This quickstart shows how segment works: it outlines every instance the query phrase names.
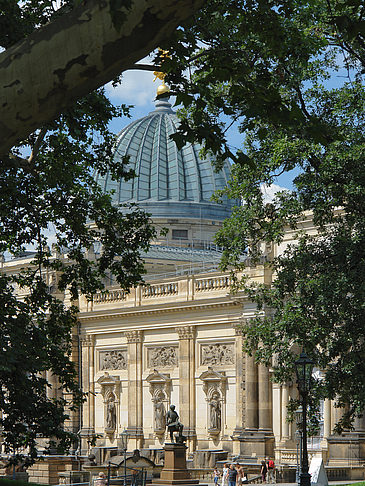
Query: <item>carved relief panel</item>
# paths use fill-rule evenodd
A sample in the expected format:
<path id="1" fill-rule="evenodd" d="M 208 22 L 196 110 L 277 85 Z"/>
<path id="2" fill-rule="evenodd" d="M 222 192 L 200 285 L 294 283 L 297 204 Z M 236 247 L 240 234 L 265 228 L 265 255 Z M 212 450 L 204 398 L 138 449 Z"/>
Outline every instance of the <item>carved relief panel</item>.
<path id="1" fill-rule="evenodd" d="M 147 348 L 147 364 L 148 368 L 169 368 L 178 366 L 178 346 L 165 345 L 167 346 L 162 346 Z"/>
<path id="2" fill-rule="evenodd" d="M 116 349 L 118 350 L 99 351 L 99 370 L 103 371 L 104 370 L 127 370 L 127 349 Z"/>
<path id="3" fill-rule="evenodd" d="M 217 366 L 221 366 L 234 365 L 235 361 L 235 352 L 234 343 L 218 343 L 214 344 L 201 344 L 200 361 L 200 365 Z"/>

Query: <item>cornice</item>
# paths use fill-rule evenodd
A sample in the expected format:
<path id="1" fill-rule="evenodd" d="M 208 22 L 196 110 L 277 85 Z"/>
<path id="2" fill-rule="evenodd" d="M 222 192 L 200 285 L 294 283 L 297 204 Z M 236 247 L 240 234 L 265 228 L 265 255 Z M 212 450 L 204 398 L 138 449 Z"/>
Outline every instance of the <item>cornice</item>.
<path id="1" fill-rule="evenodd" d="M 109 312 L 105 311 L 96 311 L 85 313 L 79 312 L 78 318 L 80 321 L 85 322 L 99 320 L 109 320 L 129 316 L 134 317 L 134 316 L 157 315 L 174 313 L 207 309 L 235 307 L 239 305 L 239 301 L 231 300 L 231 301 L 211 303 L 196 303 L 193 301 L 187 305 L 166 306 L 150 309 L 143 309 L 143 307 L 124 308 L 117 311 L 113 310 Z"/>

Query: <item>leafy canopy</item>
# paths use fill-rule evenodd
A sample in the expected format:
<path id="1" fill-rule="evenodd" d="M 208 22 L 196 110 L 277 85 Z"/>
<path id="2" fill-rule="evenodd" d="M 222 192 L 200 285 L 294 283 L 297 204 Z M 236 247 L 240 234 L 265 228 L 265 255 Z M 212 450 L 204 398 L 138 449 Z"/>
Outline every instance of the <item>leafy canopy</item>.
<path id="1" fill-rule="evenodd" d="M 126 167 L 128 160 L 120 162 L 112 158 L 114 136 L 107 127 L 114 117 L 129 114 L 128 107 L 115 107 L 108 100 L 102 88 L 75 102 L 73 107 L 32 134 L 1 161 L 0 180 L 0 252 L 8 256 L 17 257 L 31 247 L 34 251 L 31 264 L 12 265 L 13 270 L 0 275 L 0 336 L 1 341 L 0 352 L 0 424 L 4 438 L 5 452 L 11 452 L 13 462 L 26 447 L 29 452 L 27 460 L 30 464 L 36 457 L 37 437 L 51 437 L 50 447 L 56 447 L 61 451 L 68 449 L 75 439 L 75 430 L 69 430 L 63 426 L 71 410 L 77 411 L 84 398 L 77 382 L 77 370 L 71 360 L 73 331 L 77 323 L 77 299 L 80 292 L 91 298 L 94 293 L 104 288 L 104 280 L 111 272 L 125 291 L 141 281 L 144 270 L 140 252 L 147 249 L 154 232 L 147 215 L 134 206 L 119 208 L 112 206 L 110 195 L 103 193 L 93 179 L 94 172 L 108 173 L 115 179 L 134 176 Z M 9 1 L 1 1 L 0 20 L 0 46 L 6 49 L 41 26 L 73 7 L 73 2 L 61 1 L 57 11 L 53 1 L 26 0 L 20 3 Z M 54 243 L 51 251 L 47 245 L 47 233 L 53 232 Z M 95 257 L 94 251 L 95 242 L 103 248 Z M 48 378 L 53 375 L 57 385 L 52 387 Z M 23 298 L 15 299 L 14 289 Z M 62 387 L 64 393 L 60 396 L 57 387 Z"/>
<path id="2" fill-rule="evenodd" d="M 290 229 L 297 234 L 297 244 L 286 248 L 280 255 L 272 255 L 266 266 L 275 276 L 272 286 L 250 285 L 244 280 L 239 283 L 265 313 L 243 328 L 246 349 L 267 365 L 275 355 L 275 379 L 282 382 L 292 378 L 296 349 L 303 347 L 326 375 L 313 386 L 313 399 L 334 398 L 340 406 L 349 405 L 338 428 L 349 425 L 353 417 L 365 408 L 364 369 L 365 364 L 364 263 L 363 253 L 365 232 L 364 205 L 364 118 L 365 26 L 363 2 L 356 0 L 284 0 L 244 0 L 233 1 L 213 0 L 183 29 L 178 30 L 172 42 L 161 47 L 170 50 L 171 58 L 163 60 L 163 68 L 169 72 L 168 80 L 182 105 L 183 121 L 175 139 L 179 145 L 186 140 L 199 140 L 221 160 L 230 157 L 233 161 L 233 176 L 226 194 L 245 201 L 225 223 L 216 241 L 224 247 L 222 268 L 244 269 L 242 255 L 246 254 L 253 261 L 260 261 L 263 246 L 260 242 L 281 244 L 285 232 Z M 262 184 L 272 184 L 280 174 L 294 170 L 298 173 L 293 182 L 293 191 L 280 191 L 270 203 L 263 197 Z M 309 214 L 318 229 L 318 235 L 308 235 L 300 231 L 300 221 Z M 237 126 L 241 136 L 240 147 L 231 147 L 227 134 L 231 125 Z"/>

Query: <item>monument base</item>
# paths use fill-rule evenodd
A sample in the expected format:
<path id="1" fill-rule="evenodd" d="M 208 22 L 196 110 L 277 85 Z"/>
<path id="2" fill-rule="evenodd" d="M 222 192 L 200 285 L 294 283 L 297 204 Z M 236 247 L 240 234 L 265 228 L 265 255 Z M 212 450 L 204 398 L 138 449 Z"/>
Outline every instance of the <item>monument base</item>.
<path id="1" fill-rule="evenodd" d="M 152 482 L 153 486 L 191 486 L 200 484 L 199 480 L 190 478 L 190 472 L 186 466 L 186 451 L 187 447 L 183 444 L 169 443 L 165 443 L 163 448 L 165 453 L 164 466 L 161 472 L 159 479 L 153 479 Z M 200 486 L 206 486 L 205 484 Z"/>

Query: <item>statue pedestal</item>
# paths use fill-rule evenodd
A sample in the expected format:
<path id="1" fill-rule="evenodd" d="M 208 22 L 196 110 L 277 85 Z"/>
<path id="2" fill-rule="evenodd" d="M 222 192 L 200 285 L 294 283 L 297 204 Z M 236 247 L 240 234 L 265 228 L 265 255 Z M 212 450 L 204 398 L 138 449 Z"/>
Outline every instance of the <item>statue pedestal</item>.
<path id="1" fill-rule="evenodd" d="M 190 473 L 186 466 L 186 451 L 187 447 L 183 444 L 165 443 L 163 448 L 165 453 L 164 466 L 161 472 L 159 479 L 155 479 L 152 481 L 153 485 L 171 485 L 169 486 L 177 485 L 186 486 L 199 484 L 199 480 L 194 480 L 190 478 Z"/>

